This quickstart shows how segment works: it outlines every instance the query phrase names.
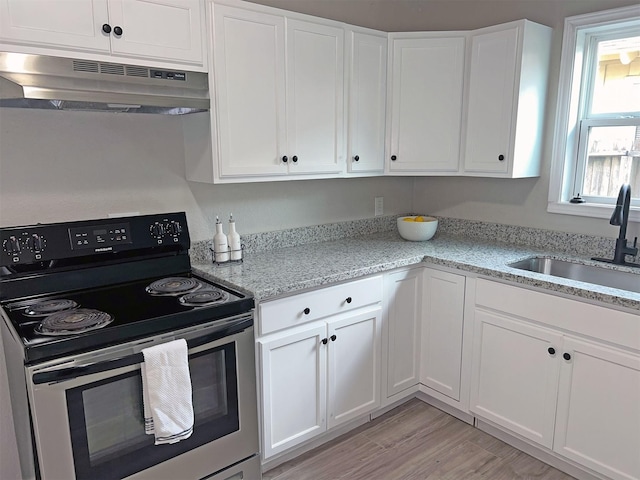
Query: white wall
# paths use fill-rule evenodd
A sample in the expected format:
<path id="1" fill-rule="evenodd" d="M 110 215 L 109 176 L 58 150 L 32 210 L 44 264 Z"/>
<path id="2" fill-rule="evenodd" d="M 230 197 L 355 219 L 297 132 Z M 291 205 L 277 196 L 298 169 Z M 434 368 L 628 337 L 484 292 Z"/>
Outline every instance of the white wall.
<path id="1" fill-rule="evenodd" d="M 233 212 L 240 233 L 251 233 L 372 217 L 374 213 L 374 196 L 384 196 L 385 213 L 406 213 L 412 206 L 412 180 L 405 178 L 374 178 L 319 180 L 231 185 L 211 185 L 185 181 L 181 123 L 177 117 L 137 114 L 67 112 L 0 108 L 0 225 L 5 226 L 106 217 L 109 213 L 186 211 L 193 240 L 203 240 L 211 237 L 216 214 L 225 219 Z"/>

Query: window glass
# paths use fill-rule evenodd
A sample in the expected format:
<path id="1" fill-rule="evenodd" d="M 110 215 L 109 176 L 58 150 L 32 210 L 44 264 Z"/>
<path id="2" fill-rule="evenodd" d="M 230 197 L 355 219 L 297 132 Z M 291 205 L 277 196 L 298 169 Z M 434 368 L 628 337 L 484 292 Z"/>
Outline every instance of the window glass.
<path id="1" fill-rule="evenodd" d="M 630 112 L 640 112 L 640 36 L 636 36 L 598 42 L 597 51 L 597 66 L 595 73 L 591 112 L 593 114 L 604 114 Z"/>

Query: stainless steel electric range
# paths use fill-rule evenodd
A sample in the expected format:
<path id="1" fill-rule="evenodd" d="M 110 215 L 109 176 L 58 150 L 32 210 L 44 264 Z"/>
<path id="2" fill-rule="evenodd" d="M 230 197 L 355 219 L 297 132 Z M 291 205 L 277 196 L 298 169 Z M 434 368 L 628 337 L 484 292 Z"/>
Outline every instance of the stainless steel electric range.
<path id="1" fill-rule="evenodd" d="M 253 333 L 253 297 L 193 275 L 188 254 L 190 242 L 185 213 L 164 214 L 0 228 L 0 313 L 11 399 L 22 472 L 25 478 L 60 479 L 118 479 L 122 478 L 211 479 L 260 478 Z M 143 348 L 181 338 L 187 340 L 195 419 L 193 436 L 172 445 L 154 445 L 153 436 L 145 435 L 140 368 Z"/>

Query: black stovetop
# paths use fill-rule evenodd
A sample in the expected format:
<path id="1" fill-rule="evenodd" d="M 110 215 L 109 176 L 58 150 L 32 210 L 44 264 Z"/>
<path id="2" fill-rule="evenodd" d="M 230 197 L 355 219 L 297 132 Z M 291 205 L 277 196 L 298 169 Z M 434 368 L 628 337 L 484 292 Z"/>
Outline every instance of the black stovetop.
<path id="1" fill-rule="evenodd" d="M 225 301 L 208 306 L 186 306 L 179 301 L 180 295 L 170 296 L 150 295 L 145 288 L 154 281 L 164 277 L 157 277 L 99 288 L 60 293 L 55 295 L 42 295 L 5 301 L 1 305 L 25 347 L 25 361 L 29 363 L 94 349 L 194 325 L 212 320 L 238 315 L 250 311 L 254 304 L 253 298 L 189 274 L 183 274 L 182 277 L 192 277 L 202 284 L 201 289 L 216 289 L 226 292 Z M 24 310 L 41 300 L 65 299 L 74 301 L 81 308 L 93 309 L 107 313 L 113 318 L 112 322 L 98 329 L 80 333 L 62 336 L 47 336 L 37 333 L 35 329 L 45 317 L 27 316 Z"/>

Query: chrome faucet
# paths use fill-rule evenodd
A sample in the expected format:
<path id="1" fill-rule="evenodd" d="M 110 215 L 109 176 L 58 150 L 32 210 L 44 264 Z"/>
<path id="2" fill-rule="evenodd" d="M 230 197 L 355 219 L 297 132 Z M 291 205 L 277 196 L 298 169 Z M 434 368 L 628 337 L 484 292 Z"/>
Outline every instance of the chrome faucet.
<path id="1" fill-rule="evenodd" d="M 615 208 L 610 220 L 610 224 L 616 226 L 620 226 L 619 236 L 616 240 L 614 256 L 613 260 L 598 258 L 593 259 L 610 263 L 622 265 L 639 266 L 640 265 L 626 262 L 625 258 L 627 255 L 638 256 L 637 240 L 636 236 L 634 240 L 633 246 L 627 246 L 627 242 L 626 235 L 629 213 L 631 197 L 631 187 L 627 184 L 623 184 L 620 189 Z"/>

